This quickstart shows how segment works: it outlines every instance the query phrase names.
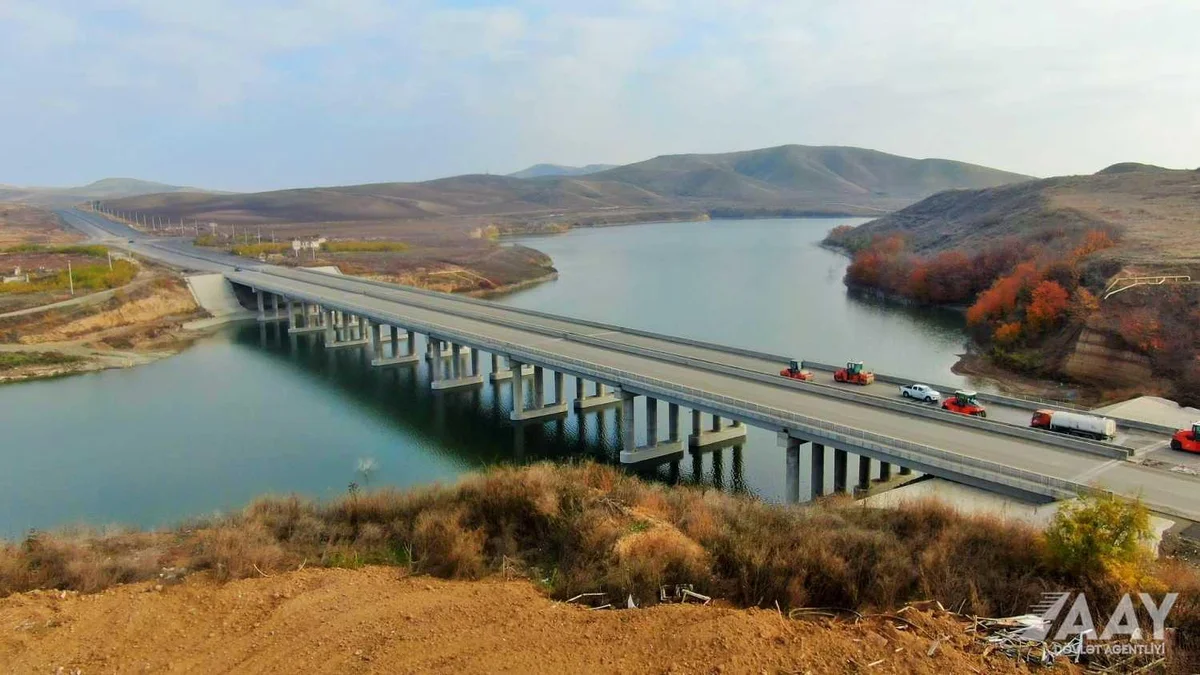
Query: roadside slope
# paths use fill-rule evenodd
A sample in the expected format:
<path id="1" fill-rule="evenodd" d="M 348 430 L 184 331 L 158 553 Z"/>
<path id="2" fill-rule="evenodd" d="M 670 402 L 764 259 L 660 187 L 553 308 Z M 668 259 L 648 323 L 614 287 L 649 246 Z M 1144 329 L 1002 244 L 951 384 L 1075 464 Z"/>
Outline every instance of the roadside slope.
<path id="1" fill-rule="evenodd" d="M 18 595 L 0 601 L 0 624 L 14 628 L 0 633 L 0 662 L 20 672 L 164 670 L 255 673 L 431 672 L 436 673 L 491 672 L 538 673 L 588 672 L 841 672 L 869 666 L 876 673 L 968 672 L 981 667 L 995 673 L 1029 672 L 1023 665 L 969 643 L 961 624 L 915 612 L 907 614 L 920 630 L 898 630 L 895 624 L 878 619 L 833 625 L 788 620 L 774 610 L 743 610 L 695 605 L 666 605 L 642 610 L 597 611 L 550 601 L 526 581 L 449 582 L 425 577 L 405 577 L 395 568 L 369 567 L 360 569 L 311 569 L 220 584 L 196 576 L 172 587 L 141 584 L 118 587 L 93 596 L 47 592 Z M 941 634 L 934 657 L 926 655 Z"/>

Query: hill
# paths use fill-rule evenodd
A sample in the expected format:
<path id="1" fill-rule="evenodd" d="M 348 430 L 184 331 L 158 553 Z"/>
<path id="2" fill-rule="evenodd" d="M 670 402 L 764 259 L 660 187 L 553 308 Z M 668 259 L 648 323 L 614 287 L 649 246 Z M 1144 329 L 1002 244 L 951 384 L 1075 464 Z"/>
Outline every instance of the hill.
<path id="1" fill-rule="evenodd" d="M 1132 391 L 1169 396 L 1188 406 L 1200 401 L 1200 324 L 1200 287 L 1186 278 L 1200 280 L 1200 173 L 1124 162 L 1091 175 L 1058 177 L 987 189 L 944 192 L 856 228 L 837 228 L 826 241 L 855 252 L 845 280 L 848 285 L 927 303 L 968 306 L 967 319 L 981 352 L 995 365 L 1041 377 L 1073 380 L 1095 388 L 1099 395 L 1113 397 Z M 1178 275 L 1182 277 L 1160 285 L 1139 285 L 1112 294 L 1114 280 L 1145 275 Z"/>
<path id="2" fill-rule="evenodd" d="M 513 173 L 506 174 L 510 177 L 521 178 L 536 178 L 554 176 L 574 176 L 587 175 L 614 168 L 619 165 L 605 164 L 591 164 L 581 167 L 545 163 L 541 163 Z"/>
<path id="3" fill-rule="evenodd" d="M 595 174 L 591 178 L 631 183 L 664 196 L 692 200 L 772 206 L 873 206 L 891 210 L 946 189 L 989 187 L 1028 180 L 1027 176 L 944 159 L 913 159 L 865 149 L 849 147 L 785 145 L 766 149 L 720 154 L 668 155 Z"/>
<path id="4" fill-rule="evenodd" d="M 0 201 L 9 201 L 47 207 L 63 207 L 93 200 L 115 199 L 161 193 L 191 192 L 204 193 L 204 191 L 194 188 L 177 186 L 131 178 L 105 178 L 83 186 L 62 188 L 46 187 L 28 187 L 0 185 Z"/>
<path id="5" fill-rule="evenodd" d="M 582 176 L 546 176 L 531 178 L 484 175 L 466 175 L 416 183 L 390 183 L 291 190 L 239 195 L 169 194 L 113 201 L 107 205 L 116 210 L 228 223 L 331 223 L 353 221 L 398 221 L 421 219 L 427 224 L 468 220 L 470 227 L 507 222 L 527 224 L 544 220 L 572 224 L 660 219 L 669 211 L 724 216 L 841 215 L 873 215 L 899 208 L 944 189 L 984 187 L 1025 180 L 1025 176 L 947 160 L 906 158 L 864 149 L 791 145 L 739 153 L 666 156 Z"/>
<path id="6" fill-rule="evenodd" d="M 1193 269 L 1200 264 L 1200 232 L 1195 225 L 1200 219 L 1200 171 L 1167 169 L 1143 164 L 1119 163 L 1091 175 L 1057 177 L 985 189 L 949 191 L 937 194 L 892 214 L 864 224 L 848 236 L 861 242 L 872 237 L 902 233 L 915 253 L 932 253 L 955 249 L 976 249 L 1008 237 L 1035 239 L 1063 233 L 1074 234 L 1096 229 L 1112 232 L 1120 242 L 1104 255 L 1148 271 L 1175 267 Z"/>

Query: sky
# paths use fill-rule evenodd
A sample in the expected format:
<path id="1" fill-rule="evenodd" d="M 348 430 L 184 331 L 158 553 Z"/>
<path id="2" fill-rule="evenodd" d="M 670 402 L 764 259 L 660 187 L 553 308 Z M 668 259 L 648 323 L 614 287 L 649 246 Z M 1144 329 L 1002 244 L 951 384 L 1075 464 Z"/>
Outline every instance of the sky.
<path id="1" fill-rule="evenodd" d="M 508 173 L 540 161 L 572 164 L 633 162 L 662 154 L 733 151 L 791 143 L 866 147 L 907 156 L 949 158 L 1040 176 L 1093 172 L 1118 161 L 1137 161 L 1178 168 L 1200 167 L 1200 1 L 1191 0 L 922 0 L 608 0 L 0 0 L 0 184 L 75 185 L 110 176 L 129 176 L 175 184 L 237 191 L 425 179 L 464 173 Z"/>

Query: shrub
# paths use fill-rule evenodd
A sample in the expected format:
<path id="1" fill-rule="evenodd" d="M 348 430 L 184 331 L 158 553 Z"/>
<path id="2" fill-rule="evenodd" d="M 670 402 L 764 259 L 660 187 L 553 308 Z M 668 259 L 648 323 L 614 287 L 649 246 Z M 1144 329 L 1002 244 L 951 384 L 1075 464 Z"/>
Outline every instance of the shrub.
<path id="1" fill-rule="evenodd" d="M 1077 501 L 1064 503 L 1045 532 L 1050 557 L 1068 573 L 1094 578 L 1110 574 L 1126 575 L 1132 570 L 1140 569 L 1147 561 L 1147 553 L 1143 544 L 1151 535 L 1148 509 L 1139 501 L 1129 502 L 1109 494 L 1096 494 L 1082 497 Z"/>
<path id="2" fill-rule="evenodd" d="M 400 252 L 408 249 L 408 245 L 402 242 L 386 241 L 331 241 L 322 244 L 322 250 L 332 253 L 351 252 Z"/>

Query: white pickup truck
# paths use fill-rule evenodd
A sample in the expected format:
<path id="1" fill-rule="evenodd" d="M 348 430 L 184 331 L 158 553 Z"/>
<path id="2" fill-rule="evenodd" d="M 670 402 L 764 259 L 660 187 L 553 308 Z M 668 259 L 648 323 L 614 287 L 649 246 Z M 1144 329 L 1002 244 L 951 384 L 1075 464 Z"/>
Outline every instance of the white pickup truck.
<path id="1" fill-rule="evenodd" d="M 931 387 L 924 384 L 915 383 L 900 387 L 900 392 L 903 397 L 932 403 L 939 401 L 941 397 L 939 392 Z"/>

